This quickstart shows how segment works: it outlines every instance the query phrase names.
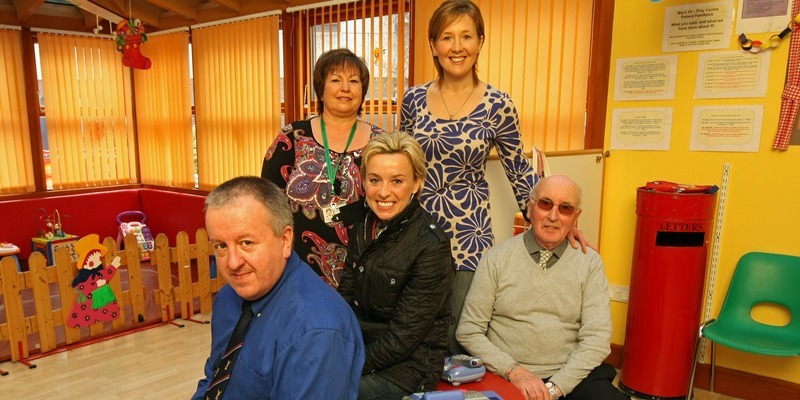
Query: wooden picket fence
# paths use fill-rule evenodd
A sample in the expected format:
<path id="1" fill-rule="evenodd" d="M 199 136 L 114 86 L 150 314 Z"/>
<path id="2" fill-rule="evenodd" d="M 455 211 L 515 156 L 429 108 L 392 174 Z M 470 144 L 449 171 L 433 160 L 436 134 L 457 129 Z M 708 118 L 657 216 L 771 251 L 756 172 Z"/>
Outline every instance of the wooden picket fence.
<path id="1" fill-rule="evenodd" d="M 133 234 L 124 238 L 124 250 L 118 251 L 115 240 L 107 237 L 102 244 L 109 249 L 104 259 L 104 265 L 109 265 L 115 256 L 121 256 L 120 270 L 127 269 L 128 289 L 123 292 L 121 279 L 123 274 L 118 274 L 109 282 L 116 296 L 120 309 L 120 316 L 112 322 L 96 323 L 85 329 L 65 326 L 77 292 L 70 284 L 78 272 L 67 248 L 56 251 L 54 266 L 47 266 L 47 260 L 41 253 L 33 252 L 28 260 L 29 271 L 18 272 L 16 259 L 7 256 L 0 261 L 0 294 L 4 301 L 5 323 L 0 324 L 0 344 L 8 343 L 12 361 L 18 361 L 30 366 L 26 360 L 31 354 L 32 345 L 43 355 L 67 346 L 72 346 L 110 334 L 141 328 L 146 325 L 171 323 L 180 326 L 172 320 L 177 316 L 195 322 L 207 322 L 192 320 L 198 300 L 200 313 L 211 313 L 213 295 L 223 285 L 222 278 L 211 278 L 210 258 L 211 248 L 206 231 L 200 228 L 195 234 L 195 244 L 190 244 L 188 234 L 180 231 L 176 237 L 176 247 L 170 247 L 167 236 L 159 233 L 155 240 L 155 249 L 150 254 L 150 264 L 157 268 L 158 286 L 150 290 L 143 284 L 141 255 Z M 145 321 L 146 305 L 149 300 L 161 307 L 161 321 Z M 25 316 L 23 300 L 31 298 L 35 305 L 35 314 Z M 60 297 L 61 308 L 53 309 L 50 296 Z M 57 328 L 63 328 L 64 342 L 57 341 Z M 126 315 L 130 311 L 133 315 L 133 324 L 127 324 Z M 178 284 L 173 286 L 172 272 L 177 270 Z M 50 292 L 54 287 L 57 293 Z"/>

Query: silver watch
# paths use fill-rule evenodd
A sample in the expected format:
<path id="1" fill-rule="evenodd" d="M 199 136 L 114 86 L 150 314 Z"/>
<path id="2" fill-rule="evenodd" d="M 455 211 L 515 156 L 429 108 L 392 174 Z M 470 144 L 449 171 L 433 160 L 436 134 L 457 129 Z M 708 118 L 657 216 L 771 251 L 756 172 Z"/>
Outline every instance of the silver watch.
<path id="1" fill-rule="evenodd" d="M 546 384 L 546 388 L 547 388 L 550 395 L 551 400 L 555 400 L 559 398 L 558 394 L 557 393 L 556 386 L 551 382 L 547 382 Z"/>

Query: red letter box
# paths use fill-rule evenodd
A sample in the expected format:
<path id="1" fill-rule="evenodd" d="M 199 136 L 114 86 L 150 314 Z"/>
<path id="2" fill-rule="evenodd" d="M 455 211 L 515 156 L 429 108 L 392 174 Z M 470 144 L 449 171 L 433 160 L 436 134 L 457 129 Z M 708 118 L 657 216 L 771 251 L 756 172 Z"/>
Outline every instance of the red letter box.
<path id="1" fill-rule="evenodd" d="M 709 242 L 711 238 L 717 186 L 674 185 L 667 182 L 651 182 L 637 190 L 637 220 L 632 267 L 623 362 L 620 387 L 632 396 L 650 398 L 686 398 L 700 321 Z"/>

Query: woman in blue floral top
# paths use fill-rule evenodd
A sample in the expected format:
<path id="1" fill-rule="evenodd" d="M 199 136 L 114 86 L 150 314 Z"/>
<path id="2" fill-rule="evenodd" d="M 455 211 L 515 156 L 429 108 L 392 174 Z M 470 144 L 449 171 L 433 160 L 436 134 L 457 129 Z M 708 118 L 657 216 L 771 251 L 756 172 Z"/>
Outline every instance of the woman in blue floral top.
<path id="1" fill-rule="evenodd" d="M 474 271 L 483 252 L 494 244 L 489 207 L 489 186 L 485 179 L 486 168 L 492 148 L 496 148 L 519 205 L 522 211 L 536 179 L 521 143 L 517 110 L 507 94 L 478 79 L 475 65 L 484 41 L 484 24 L 479 8 L 469 0 L 447 0 L 434 12 L 429 25 L 429 40 L 438 74 L 437 80 L 408 89 L 402 101 L 401 130 L 411 134 L 421 145 L 426 153 L 428 172 L 421 200 L 426 209 L 437 218 L 440 225 L 449 235 L 457 269 Z"/>
<path id="2" fill-rule="evenodd" d="M 492 148 L 496 149 L 515 194 L 520 210 L 524 209 L 530 192 L 537 179 L 528 160 L 524 154 L 520 136 L 517 110 L 507 94 L 480 80 L 476 71 L 477 58 L 484 43 L 484 22 L 479 8 L 469 0 L 447 0 L 434 12 L 429 23 L 429 41 L 438 75 L 437 80 L 408 89 L 402 100 L 401 129 L 414 137 L 421 145 L 426 155 L 428 170 L 420 202 L 450 237 L 451 249 L 457 270 L 452 288 L 451 303 L 452 316 L 456 319 L 450 330 L 452 352 L 464 352 L 454 339 L 454 332 L 472 276 L 481 256 L 495 241 L 491 226 L 488 184 L 485 179 L 486 168 Z"/>

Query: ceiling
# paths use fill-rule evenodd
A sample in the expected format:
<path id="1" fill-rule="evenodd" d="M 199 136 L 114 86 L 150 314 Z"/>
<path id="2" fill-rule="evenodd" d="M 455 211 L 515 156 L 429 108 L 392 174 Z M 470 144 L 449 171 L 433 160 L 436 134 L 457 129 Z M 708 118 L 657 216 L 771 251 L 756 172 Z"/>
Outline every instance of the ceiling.
<path id="1" fill-rule="evenodd" d="M 99 25 L 104 28 L 98 33 L 112 34 L 109 22 L 115 27 L 119 20 L 135 17 L 144 22 L 148 32 L 153 32 L 278 10 L 284 10 L 288 7 L 299 6 L 322 2 L 319 0 L 0 0 L 0 24 L 37 28 L 87 32 L 92 32 Z"/>

